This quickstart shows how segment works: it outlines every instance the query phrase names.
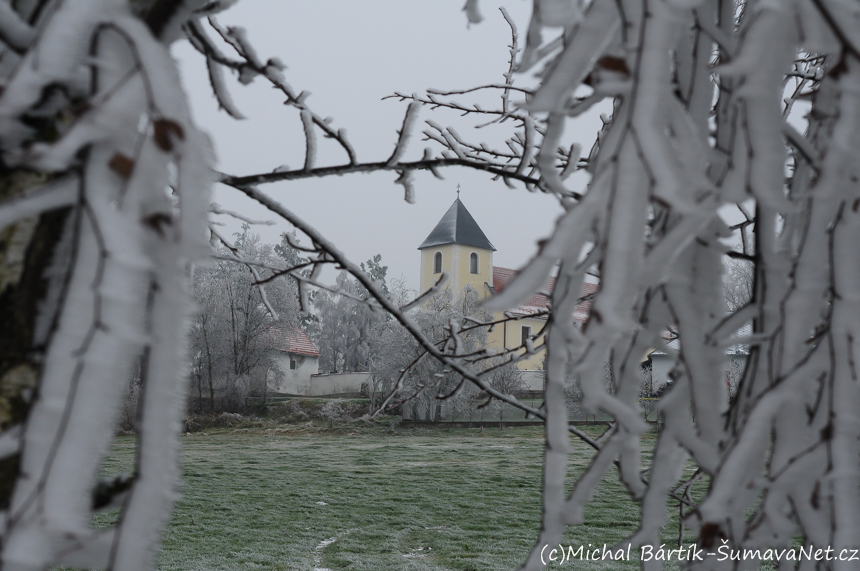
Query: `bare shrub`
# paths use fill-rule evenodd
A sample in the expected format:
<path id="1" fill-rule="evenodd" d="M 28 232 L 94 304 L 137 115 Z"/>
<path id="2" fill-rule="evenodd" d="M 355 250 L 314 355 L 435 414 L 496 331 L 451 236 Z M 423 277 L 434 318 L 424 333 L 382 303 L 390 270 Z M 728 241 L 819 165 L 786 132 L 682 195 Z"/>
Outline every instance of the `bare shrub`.
<path id="1" fill-rule="evenodd" d="M 289 401 L 270 408 L 269 415 L 275 418 L 280 422 L 285 423 L 294 423 L 305 422 L 310 419 L 310 415 L 308 411 L 309 407 L 304 405 L 310 401 L 303 400 L 291 400 Z"/>
<path id="2" fill-rule="evenodd" d="M 225 383 L 225 388 L 222 399 L 221 406 L 222 410 L 229 412 L 240 412 L 245 410 L 245 406 L 246 400 L 250 393 L 250 378 L 247 374 L 237 377 L 228 377 Z"/>
<path id="3" fill-rule="evenodd" d="M 213 423 L 215 426 L 226 427 L 234 427 L 246 420 L 242 415 L 237 413 L 224 412 L 216 417 L 216 421 Z"/>
<path id="4" fill-rule="evenodd" d="M 347 412 L 345 409 L 343 399 L 333 399 L 326 402 L 319 410 L 319 416 L 324 420 L 328 421 L 330 429 L 333 426 L 334 422 L 341 422 L 346 416 Z"/>

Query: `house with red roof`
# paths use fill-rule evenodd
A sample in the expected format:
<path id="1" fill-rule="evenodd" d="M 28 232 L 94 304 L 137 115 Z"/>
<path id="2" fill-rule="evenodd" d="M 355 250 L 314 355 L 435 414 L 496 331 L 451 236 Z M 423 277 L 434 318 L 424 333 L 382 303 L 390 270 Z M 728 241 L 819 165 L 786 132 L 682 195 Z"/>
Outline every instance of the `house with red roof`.
<path id="1" fill-rule="evenodd" d="M 270 391 L 279 395 L 325 397 L 331 396 L 344 397 L 355 397 L 367 392 L 370 374 L 366 372 L 325 374 L 319 374 L 319 350 L 303 330 L 297 327 L 290 328 L 272 328 L 270 342 L 271 346 L 270 367 L 267 373 L 267 386 Z"/>
<path id="2" fill-rule="evenodd" d="M 270 359 L 271 365 L 267 374 L 267 388 L 275 393 L 300 395 L 309 393 L 312 384 L 311 380 L 313 376 L 318 374 L 320 353 L 318 349 L 303 330 L 299 327 L 281 328 L 272 327 L 269 332 L 272 355 Z"/>

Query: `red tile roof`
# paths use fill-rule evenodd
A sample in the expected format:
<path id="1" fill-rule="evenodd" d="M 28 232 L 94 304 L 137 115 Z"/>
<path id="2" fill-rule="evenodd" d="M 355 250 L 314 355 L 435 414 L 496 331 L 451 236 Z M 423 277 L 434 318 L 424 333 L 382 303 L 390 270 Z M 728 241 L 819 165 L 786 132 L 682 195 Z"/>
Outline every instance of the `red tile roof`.
<path id="1" fill-rule="evenodd" d="M 289 353 L 317 357 L 321 356 L 317 348 L 303 330 L 297 327 L 291 328 L 273 328 L 273 349 Z"/>
<path id="2" fill-rule="evenodd" d="M 493 291 L 497 294 L 504 290 L 508 283 L 519 273 L 516 269 L 493 266 Z M 549 300 L 546 295 L 536 293 L 523 304 L 511 312 L 523 315 L 547 309 Z M 574 315 L 576 321 L 583 322 L 587 320 L 591 305 L 591 299 L 588 299 L 577 305 Z M 581 298 L 595 293 L 599 288 L 598 284 L 590 283 L 583 283 Z M 555 286 L 555 278 L 551 276 L 540 290 L 546 293 L 551 294 Z"/>

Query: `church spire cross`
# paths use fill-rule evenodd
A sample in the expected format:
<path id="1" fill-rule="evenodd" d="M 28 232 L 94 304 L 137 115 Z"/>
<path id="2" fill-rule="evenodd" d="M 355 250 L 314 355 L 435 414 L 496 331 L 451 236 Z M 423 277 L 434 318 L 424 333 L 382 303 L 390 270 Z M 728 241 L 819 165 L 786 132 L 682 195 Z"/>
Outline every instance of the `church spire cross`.
<path id="1" fill-rule="evenodd" d="M 458 182 L 457 187 L 457 197 L 459 200 L 460 190 L 460 185 Z"/>

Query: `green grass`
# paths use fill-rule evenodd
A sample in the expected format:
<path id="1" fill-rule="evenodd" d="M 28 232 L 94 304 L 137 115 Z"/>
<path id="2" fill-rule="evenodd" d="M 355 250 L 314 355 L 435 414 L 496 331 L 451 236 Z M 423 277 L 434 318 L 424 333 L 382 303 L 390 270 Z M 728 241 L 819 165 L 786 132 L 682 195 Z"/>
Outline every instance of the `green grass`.
<path id="1" fill-rule="evenodd" d="M 499 408 L 476 408 L 471 415 L 467 412 L 461 412 L 454 418 L 441 421 L 451 420 L 459 422 L 482 422 L 486 423 L 499 422 Z M 585 409 L 578 403 L 572 403 L 569 407 L 569 419 L 575 421 L 601 421 L 612 420 L 608 415 L 601 413 L 594 413 Z M 501 410 L 503 423 L 512 423 L 530 420 L 534 422 L 534 418 L 528 419 L 523 411 L 512 406 L 506 404 Z M 519 399 L 523 404 L 539 409 L 545 401 L 541 399 Z"/>
<path id="2" fill-rule="evenodd" d="M 334 570 L 490 570 L 515 569 L 523 562 L 537 537 L 540 521 L 540 491 L 543 439 L 540 427 L 508 429 L 410 429 L 389 433 L 383 428 L 310 432 L 298 429 L 289 432 L 265 431 L 206 433 L 186 436 L 183 493 L 164 538 L 159 570 L 315 569 L 319 567 Z M 571 545 L 614 543 L 637 528 L 638 508 L 612 472 L 586 511 L 586 524 L 573 528 L 564 541 Z M 134 438 L 121 437 L 105 467 L 106 475 L 130 470 L 134 453 Z M 591 457 L 588 448 L 572 439 L 571 476 L 582 473 Z M 589 562 L 570 566 L 586 565 L 590 569 L 638 568 L 638 564 Z M 110 524 L 119 515 L 114 512 L 97 516 L 96 525 Z M 666 532 L 667 543 L 676 538 L 677 528 Z M 596 435 L 602 428 L 588 427 Z"/>

